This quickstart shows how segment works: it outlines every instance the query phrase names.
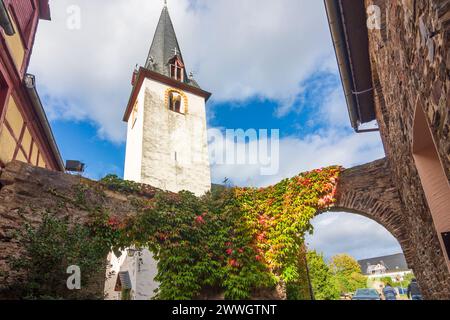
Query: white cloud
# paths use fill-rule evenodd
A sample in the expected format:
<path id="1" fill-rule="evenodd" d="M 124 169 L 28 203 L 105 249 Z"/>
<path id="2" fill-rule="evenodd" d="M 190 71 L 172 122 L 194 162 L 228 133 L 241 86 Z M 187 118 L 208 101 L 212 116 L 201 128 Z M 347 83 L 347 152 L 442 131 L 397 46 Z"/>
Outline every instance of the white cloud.
<path id="1" fill-rule="evenodd" d="M 289 103 L 301 90 L 300 83 L 318 69 L 329 68 L 334 57 L 322 1 L 300 0 L 213 0 L 170 0 L 169 8 L 188 68 L 196 71 L 197 78 L 204 88 L 213 92 L 214 98 L 219 101 L 241 101 L 254 96 L 274 99 L 289 110 Z M 99 0 L 51 0 L 52 22 L 41 21 L 34 50 L 30 71 L 37 75 L 41 94 L 49 96 L 50 102 L 46 101 L 46 109 L 52 118 L 91 120 L 98 125 L 100 136 L 115 142 L 123 142 L 125 137 L 125 125 L 120 121 L 131 90 L 130 79 L 135 64 L 144 62 L 152 40 L 163 2 L 158 0 L 111 0 L 107 3 Z M 78 5 L 81 10 L 81 30 L 69 30 L 66 25 L 69 14 L 65 11 L 72 5 Z"/>
<path id="2" fill-rule="evenodd" d="M 261 165 L 213 165 L 212 172 L 213 182 L 220 183 L 225 178 L 240 186 L 254 186 L 258 187 L 274 184 L 285 178 L 292 177 L 302 172 L 332 165 L 340 165 L 348 168 L 373 161 L 384 157 L 385 155 L 379 132 L 357 134 L 349 128 L 349 119 L 346 102 L 340 84 L 336 85 L 329 77 L 322 77 L 313 81 L 308 90 L 314 94 L 314 99 L 302 98 L 303 109 L 312 109 L 313 111 L 308 118 L 303 119 L 304 123 L 298 123 L 298 132 L 308 132 L 305 136 L 291 135 L 280 140 L 279 154 L 271 156 L 279 161 L 279 170 L 275 175 L 265 176 L 260 174 Z M 210 145 L 210 151 L 216 149 L 216 145 Z M 304 125 L 309 130 L 301 130 Z M 280 134 L 285 136 L 282 128 Z"/>
<path id="3" fill-rule="evenodd" d="M 359 135 L 345 131 L 334 129 L 325 129 L 314 134 L 308 135 L 303 138 L 295 137 L 289 137 L 280 140 L 280 169 L 277 174 L 270 176 L 264 176 L 260 174 L 260 166 L 256 165 L 215 165 L 212 170 L 214 182 L 218 183 L 222 182 L 225 177 L 230 179 L 234 184 L 239 185 L 265 186 L 276 183 L 285 178 L 294 176 L 301 172 L 332 165 L 341 165 L 345 167 L 352 167 L 356 165 L 362 164 L 385 157 L 379 134 L 375 133 L 368 133 L 363 135 Z"/>
<path id="4" fill-rule="evenodd" d="M 327 260 L 337 254 L 346 253 L 351 255 L 357 259 L 362 259 L 394 254 L 403 252 L 397 240 L 393 237 L 391 233 L 378 223 L 365 217 L 349 213 L 326 213 L 317 217 L 312 221 L 314 228 L 314 234 L 307 237 L 306 241 L 311 248 L 323 253 Z"/>
<path id="5" fill-rule="evenodd" d="M 324 104 L 319 113 L 319 118 L 329 126 L 334 127 L 340 127 L 348 126 L 350 123 L 349 116 L 347 111 L 347 107 L 343 91 L 341 86 L 334 89 L 331 93 L 325 100 Z"/>

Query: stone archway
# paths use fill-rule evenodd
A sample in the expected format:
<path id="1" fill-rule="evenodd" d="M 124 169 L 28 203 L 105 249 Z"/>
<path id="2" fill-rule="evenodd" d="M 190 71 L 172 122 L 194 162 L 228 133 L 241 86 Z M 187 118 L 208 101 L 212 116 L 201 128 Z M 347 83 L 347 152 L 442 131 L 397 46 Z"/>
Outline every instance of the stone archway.
<path id="1" fill-rule="evenodd" d="M 399 242 L 407 258 L 408 263 L 412 263 L 411 249 L 408 234 L 403 221 L 403 211 L 398 192 L 391 181 L 387 161 L 383 159 L 371 163 L 345 170 L 341 175 L 338 185 L 336 202 L 331 211 L 343 211 L 362 215 L 375 221 L 387 229 Z"/>
<path id="2" fill-rule="evenodd" d="M 362 215 L 375 221 L 388 230 L 398 241 L 402 249 L 409 267 L 413 270 L 422 290 L 425 299 L 450 299 L 450 283 L 439 280 L 440 266 L 432 264 L 440 250 L 440 242 L 432 241 L 426 245 L 428 250 L 423 250 L 418 235 L 426 231 L 419 226 L 411 226 L 406 219 L 407 215 L 400 197 L 399 190 L 392 181 L 390 167 L 387 159 L 383 159 L 345 170 L 341 175 L 338 185 L 336 202 L 330 211 L 343 211 Z"/>
<path id="3" fill-rule="evenodd" d="M 328 212 L 342 212 L 354 214 L 365 217 L 379 224 L 391 234 L 398 242 L 404 254 L 409 267 L 414 270 L 414 250 L 404 222 L 404 214 L 401 202 L 397 188 L 394 186 L 390 177 L 390 170 L 386 159 L 381 159 L 370 163 L 344 170 L 340 176 L 337 187 L 336 202 Z M 427 288 L 427 283 L 422 285 Z M 318 212 L 319 215 L 326 212 Z"/>

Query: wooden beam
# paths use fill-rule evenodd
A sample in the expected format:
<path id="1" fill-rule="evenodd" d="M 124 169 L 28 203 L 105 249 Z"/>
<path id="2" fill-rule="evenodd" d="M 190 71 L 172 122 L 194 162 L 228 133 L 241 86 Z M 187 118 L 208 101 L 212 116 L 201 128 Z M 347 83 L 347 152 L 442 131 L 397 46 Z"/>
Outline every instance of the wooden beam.
<path id="1" fill-rule="evenodd" d="M 16 160 L 18 154 L 20 149 L 24 149 L 23 148 L 22 143 L 26 128 L 26 123 L 23 123 L 21 131 L 18 139 L 16 143 L 17 143 L 16 146 L 13 157 L 13 160 Z M 27 156 L 25 152 L 24 152 L 25 156 Z M 23 151 L 25 150 L 21 150 Z"/>
<path id="2" fill-rule="evenodd" d="M 19 151 L 19 149 L 23 152 L 25 157 L 26 157 L 26 153 L 22 146 L 21 147 L 20 139 L 23 138 L 24 131 L 25 131 L 24 127 L 26 128 L 26 127 L 25 123 L 23 128 L 22 126 L 21 135 L 21 137 L 17 138 L 15 135 L 14 131 L 8 121 L 5 118 L 4 124 L 7 129 L 13 138 L 16 144 L 16 147 L 13 156 L 13 160 L 15 160 Z"/>

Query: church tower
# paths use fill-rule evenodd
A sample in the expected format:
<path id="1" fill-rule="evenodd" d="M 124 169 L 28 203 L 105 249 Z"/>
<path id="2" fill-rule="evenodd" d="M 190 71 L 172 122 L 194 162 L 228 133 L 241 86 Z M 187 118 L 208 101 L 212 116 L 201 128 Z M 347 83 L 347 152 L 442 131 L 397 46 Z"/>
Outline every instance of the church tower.
<path id="1" fill-rule="evenodd" d="M 186 190 L 200 196 L 210 190 L 211 182 L 207 138 L 206 114 L 205 105 L 211 94 L 201 89 L 192 76 L 188 76 L 184 62 L 167 6 L 164 5 L 145 65 L 134 72 L 132 80 L 133 88 L 123 120 L 128 124 L 124 179 L 150 185 L 168 191 L 176 192 Z M 159 285 L 154 279 L 157 274 L 157 263 L 148 249 L 142 248 L 135 248 L 124 251 L 120 257 L 116 257 L 114 253 L 110 253 L 105 288 L 106 299 L 120 299 L 120 290 L 130 290 L 131 300 L 147 300 L 152 298 Z"/>
<path id="2" fill-rule="evenodd" d="M 161 189 L 174 192 L 185 190 L 190 191 L 200 196 L 210 190 L 211 182 L 207 137 L 206 113 L 205 105 L 211 94 L 201 89 L 193 78 L 192 74 L 188 75 L 167 6 L 165 5 L 161 14 L 145 65 L 134 72 L 132 82 L 133 88 L 123 120 L 128 123 L 125 169 L 124 179 L 147 184 Z"/>

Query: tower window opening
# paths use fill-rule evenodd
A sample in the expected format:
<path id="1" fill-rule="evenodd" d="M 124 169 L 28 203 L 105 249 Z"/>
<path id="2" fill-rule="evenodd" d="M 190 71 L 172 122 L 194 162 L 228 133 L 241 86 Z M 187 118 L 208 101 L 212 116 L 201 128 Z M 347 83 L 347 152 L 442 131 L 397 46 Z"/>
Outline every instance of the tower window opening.
<path id="1" fill-rule="evenodd" d="M 182 113 L 181 107 L 182 103 L 182 96 L 179 94 L 175 92 L 171 92 L 169 95 L 169 108 L 170 110 L 178 113 Z"/>
<path id="2" fill-rule="evenodd" d="M 170 61 L 170 77 L 178 81 L 183 81 L 184 79 L 184 66 L 177 56 Z"/>

